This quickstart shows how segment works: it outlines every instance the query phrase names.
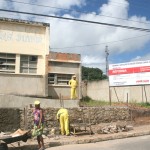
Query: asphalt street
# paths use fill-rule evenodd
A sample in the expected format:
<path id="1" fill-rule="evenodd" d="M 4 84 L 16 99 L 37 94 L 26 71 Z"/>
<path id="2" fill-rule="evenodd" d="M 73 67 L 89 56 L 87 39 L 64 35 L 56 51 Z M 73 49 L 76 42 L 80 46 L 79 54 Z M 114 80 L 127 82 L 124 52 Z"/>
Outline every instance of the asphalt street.
<path id="1" fill-rule="evenodd" d="M 86 144 L 67 145 L 55 147 L 48 148 L 45 150 L 65 150 L 63 149 L 68 150 L 94 150 L 92 149 L 97 150 L 150 150 L 150 135 L 146 136 L 142 136 L 129 138 L 113 140 L 106 141 L 94 143 Z"/>

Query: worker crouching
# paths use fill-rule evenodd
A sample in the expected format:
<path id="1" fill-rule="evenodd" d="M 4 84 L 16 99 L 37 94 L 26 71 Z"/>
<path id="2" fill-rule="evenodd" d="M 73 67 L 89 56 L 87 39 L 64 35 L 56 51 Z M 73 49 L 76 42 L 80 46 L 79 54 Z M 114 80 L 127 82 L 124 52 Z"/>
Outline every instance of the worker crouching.
<path id="1" fill-rule="evenodd" d="M 69 130 L 69 117 L 68 110 L 63 108 L 62 108 L 58 110 L 57 114 L 57 118 L 60 123 L 61 133 L 63 135 L 68 135 L 66 136 L 70 135 Z"/>

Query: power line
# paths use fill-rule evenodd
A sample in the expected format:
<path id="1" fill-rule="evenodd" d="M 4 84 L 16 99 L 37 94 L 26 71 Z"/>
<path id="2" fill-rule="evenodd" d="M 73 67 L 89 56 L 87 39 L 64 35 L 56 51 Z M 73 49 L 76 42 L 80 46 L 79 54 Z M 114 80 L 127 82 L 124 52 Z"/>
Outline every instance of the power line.
<path id="1" fill-rule="evenodd" d="M 75 10 L 67 9 L 56 7 L 43 5 L 30 3 L 17 1 L 13 0 L 9 1 L 11 0 L 4 0 L 7 1 L 14 3 L 12 2 L 17 3 L 19 3 L 28 5 L 32 5 L 41 7 L 45 7 L 53 9 L 57 9 L 67 11 L 73 11 L 83 14 L 88 14 L 88 12 L 83 12 Z M 105 15 L 97 15 L 95 16 L 100 16 L 109 18 L 122 20 L 127 21 L 136 22 L 144 24 L 150 24 L 150 23 L 143 22 L 130 19 L 128 19 L 116 17 Z M 116 2 L 111 2 L 114 3 L 118 3 Z"/>
<path id="2" fill-rule="evenodd" d="M 14 14 L 10 12 L 11 13 L 7 12 L 9 13 L 1 12 L 1 17 L 6 17 L 8 18 L 8 14 L 10 16 L 15 16 L 11 18 L 8 19 L 20 19 L 23 18 L 23 20 L 25 16 L 27 19 L 28 14 L 23 14 L 23 16 L 19 16 L 22 18 L 18 18 L 18 17 L 17 13 L 14 13 Z M 48 21 L 53 21 L 51 20 L 55 18 L 47 18 L 46 22 L 45 19 L 46 18 L 42 16 L 38 16 L 38 18 L 36 17 L 35 19 L 35 17 L 31 19 L 29 18 L 31 20 L 27 20 L 29 21 L 41 22 L 41 20 L 45 20 L 42 22 L 49 23 Z M 61 22 L 74 23 L 76 22 L 74 22 L 68 22 L 68 20 L 60 20 Z M 90 24 L 85 24 L 81 22 L 82 23 L 78 22 L 76 23 L 79 23 L 83 25 L 88 25 Z M 3 13 L 3 16 L 2 15 Z M 40 18 L 40 21 L 39 20 Z"/>
<path id="3" fill-rule="evenodd" d="M 105 47 L 106 60 L 106 74 L 108 77 L 108 57 L 109 53 L 108 46 Z"/>
<path id="4" fill-rule="evenodd" d="M 11 12 L 10 13 L 8 12 L 7 14 L 4 12 L 1 13 L 1 17 L 5 17 L 9 15 L 9 16 L 14 16 L 14 18 L 13 17 L 8 19 L 18 19 L 18 15 L 14 13 L 13 15 Z M 40 19 L 40 22 L 41 20 L 44 20 L 45 23 L 49 23 L 49 22 L 45 21 L 45 18 L 41 16 L 42 17 L 38 16 L 38 18 L 33 18 L 31 20 L 28 20 L 28 21 L 35 21 L 35 22 L 39 22 L 39 19 Z M 47 18 L 47 20 L 51 21 L 53 18 Z M 64 22 L 68 22 L 67 20 L 60 20 Z M 28 14 L 25 15 L 24 13 L 24 17 L 27 17 L 28 16 Z M 70 22 L 70 23 L 73 23 L 73 22 Z M 23 18 L 23 16 L 21 16 Z M 3 13 L 3 16 L 2 16 Z M 7 15 L 5 16 L 5 15 Z M 8 17 L 7 17 L 8 18 Z M 20 19 L 20 18 L 19 19 Z"/>
<path id="5" fill-rule="evenodd" d="M 130 26 L 126 26 L 117 24 L 113 24 L 100 22 L 85 20 L 72 18 L 64 17 L 54 16 L 52 15 L 40 14 L 27 12 L 17 11 L 12 10 L 0 9 L 0 11 L 8 12 L 17 13 L 26 14 L 36 16 L 50 17 L 52 18 L 61 19 L 74 21 L 88 23 L 92 24 L 96 24 L 108 26 L 117 27 L 128 29 L 137 30 L 139 31 L 150 32 L 150 29 L 142 28 L 134 27 Z"/>
<path id="6" fill-rule="evenodd" d="M 97 46 L 105 44 L 105 45 L 109 43 L 110 44 L 111 43 L 115 43 L 124 41 L 137 38 L 141 38 L 141 37 L 150 35 L 150 34 L 145 34 L 147 35 L 143 35 L 136 37 L 138 36 L 134 37 L 128 38 L 120 40 L 107 42 L 96 44 L 87 45 L 77 46 L 68 47 L 56 48 L 50 48 L 53 49 L 64 49 L 75 48 L 88 47 L 93 46 Z"/>
<path id="7" fill-rule="evenodd" d="M 133 38 L 140 38 L 140 37 L 147 36 L 150 34 L 142 35 L 137 37 L 137 36 L 136 37 L 131 37 L 131 38 L 123 39 L 123 40 L 111 41 L 111 42 L 98 43 L 100 44 L 82 45 L 83 46 L 63 47 L 63 48 L 51 48 L 51 49 L 67 49 L 67 48 L 78 48 L 78 47 L 98 46 L 98 45 L 102 45 L 102 44 L 108 44 L 108 43 L 116 43 L 116 42 L 121 42 L 121 41 L 129 40 L 129 39 L 133 39 Z M 18 11 L 15 11 L 15 13 L 18 13 Z M 4 10 L 9 12 L 8 10 Z M 22 12 L 26 14 L 25 12 Z M 29 13 L 30 15 L 31 13 Z M 1 9 L 0 9 L 1 12 Z M 45 15 L 44 15 L 45 18 Z M 149 30 L 149 29 L 146 29 Z M 10 12 L 11 12 L 11 11 Z M 14 12 L 14 11 L 13 11 Z M 28 13 L 27 13 L 28 14 Z M 36 14 L 37 15 L 37 14 Z M 43 16 L 43 15 L 42 16 Z M 55 16 L 54 16 L 55 17 Z"/>
<path id="8" fill-rule="evenodd" d="M 42 6 L 42 7 L 52 7 L 52 8 L 56 8 L 56 9 L 63 9 L 64 8 L 52 7 L 53 6 L 41 5 L 41 4 L 27 3 L 27 2 L 20 2 L 20 1 L 16 1 L 16 0 L 3 0 L 3 1 L 16 2 L 16 3 L 29 4 L 29 5 Z M 138 4 L 135 2 L 130 3 L 128 2 L 129 4 L 132 4 L 133 3 L 134 4 L 134 6 L 137 6 L 145 9 L 147 5 L 143 5 L 143 2 L 141 6 L 141 3 Z M 114 1 L 111 1 L 111 3 L 114 3 L 114 4 L 119 4 L 119 6 L 124 6 L 125 3 L 121 3 L 121 2 L 114 2 Z M 69 10 L 69 9 L 64 9 L 64 10 Z M 115 6 L 118 6 L 118 5 L 115 5 Z M 149 8 L 147 8 L 149 10 Z M 143 6 L 142 5 L 143 5 Z"/>

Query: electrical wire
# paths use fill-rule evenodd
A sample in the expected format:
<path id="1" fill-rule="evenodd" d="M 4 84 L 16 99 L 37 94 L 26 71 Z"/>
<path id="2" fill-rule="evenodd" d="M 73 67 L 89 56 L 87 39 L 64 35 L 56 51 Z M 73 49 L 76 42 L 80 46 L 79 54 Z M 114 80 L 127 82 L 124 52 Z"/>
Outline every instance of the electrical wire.
<path id="1" fill-rule="evenodd" d="M 52 7 L 52 6 L 42 5 L 42 4 L 27 3 L 27 2 L 16 1 L 16 0 L 3 0 L 3 1 L 16 2 L 16 3 L 29 4 L 29 5 L 42 6 L 42 7 L 52 7 L 52 8 L 63 9 L 64 8 Z M 149 11 L 148 5 L 143 5 L 143 3 L 142 4 L 140 3 L 138 5 L 135 1 L 129 4 L 134 4 L 134 6 L 137 6 L 146 9 L 146 6 Z M 114 1 L 111 1 L 111 5 L 113 2 L 114 4 L 119 4 L 119 5 L 115 5 L 115 6 L 124 6 L 125 3 L 121 3 L 121 2 L 114 2 Z M 64 10 L 69 10 L 69 9 L 64 9 Z M 129 3 L 129 2 L 128 2 Z M 143 5 L 143 6 L 142 5 Z"/>
<path id="2" fill-rule="evenodd" d="M 128 29 L 137 30 L 139 31 L 150 32 L 150 29 L 142 28 L 134 27 L 130 26 L 126 26 L 118 24 L 113 24 L 101 22 L 92 21 L 88 20 L 79 19 L 64 17 L 50 15 L 42 14 L 35 13 L 25 12 L 12 10 L 0 9 L 0 11 L 9 12 L 15 13 L 26 14 L 36 16 L 50 17 L 53 18 L 67 20 L 81 22 L 93 24 L 97 24 L 106 26 L 117 27 Z"/>
<path id="3" fill-rule="evenodd" d="M 14 3 L 13 2 L 15 3 L 19 3 L 23 4 L 36 6 L 48 8 L 61 10 L 68 11 L 74 11 L 78 13 L 84 14 L 88 14 L 88 12 L 84 12 L 75 10 L 67 9 L 56 7 L 43 5 L 39 4 L 35 4 L 31 3 L 23 2 L 13 0 L 9 1 L 11 0 L 4 0 L 6 1 Z M 138 21 L 130 19 L 120 18 L 121 17 L 116 17 L 105 15 L 97 15 L 96 13 L 96 16 L 100 16 L 109 18 L 122 20 L 127 21 L 136 22 L 144 24 L 150 24 L 150 23 Z M 114 3 L 118 3 L 116 2 L 111 2 Z"/>
<path id="4" fill-rule="evenodd" d="M 55 49 L 69 49 L 72 48 L 70 49 L 75 48 L 79 48 L 86 47 L 97 46 L 105 44 L 105 45 L 109 43 L 109 44 L 113 43 L 122 42 L 127 40 L 131 40 L 136 38 L 140 38 L 146 36 L 150 36 L 150 34 L 145 34 L 147 35 L 143 35 L 136 37 L 138 36 L 134 37 L 128 38 L 120 40 L 107 42 L 96 44 L 85 45 L 79 46 L 66 47 L 58 48 L 51 48 L 52 50 Z"/>
<path id="5" fill-rule="evenodd" d="M 74 48 L 78 48 L 81 47 L 79 48 L 83 47 L 96 46 L 104 44 L 108 44 L 109 42 L 109 44 L 113 43 L 120 42 L 127 40 L 133 39 L 136 38 L 140 38 L 141 37 L 150 35 L 150 34 L 145 34 L 147 35 L 143 35 L 136 37 L 138 36 L 134 37 L 133 37 L 125 39 L 114 41 L 107 42 L 96 44 L 85 45 L 79 46 L 66 47 L 58 48 L 50 48 L 53 49 L 63 49 Z M 10 15 L 12 15 L 11 13 Z M 149 29 L 148 28 L 148 30 L 149 30 Z"/>

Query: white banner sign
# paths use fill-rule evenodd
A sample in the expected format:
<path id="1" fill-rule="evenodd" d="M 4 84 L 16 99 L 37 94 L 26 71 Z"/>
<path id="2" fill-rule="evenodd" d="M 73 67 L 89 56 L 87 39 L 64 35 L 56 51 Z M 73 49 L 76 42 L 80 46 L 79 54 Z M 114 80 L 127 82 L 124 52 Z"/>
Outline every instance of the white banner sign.
<path id="1" fill-rule="evenodd" d="M 112 86 L 119 86 L 136 85 L 141 85 L 150 84 L 150 60 L 145 60 L 147 61 L 141 61 L 131 62 L 116 64 L 110 64 L 109 67 L 109 85 Z"/>

